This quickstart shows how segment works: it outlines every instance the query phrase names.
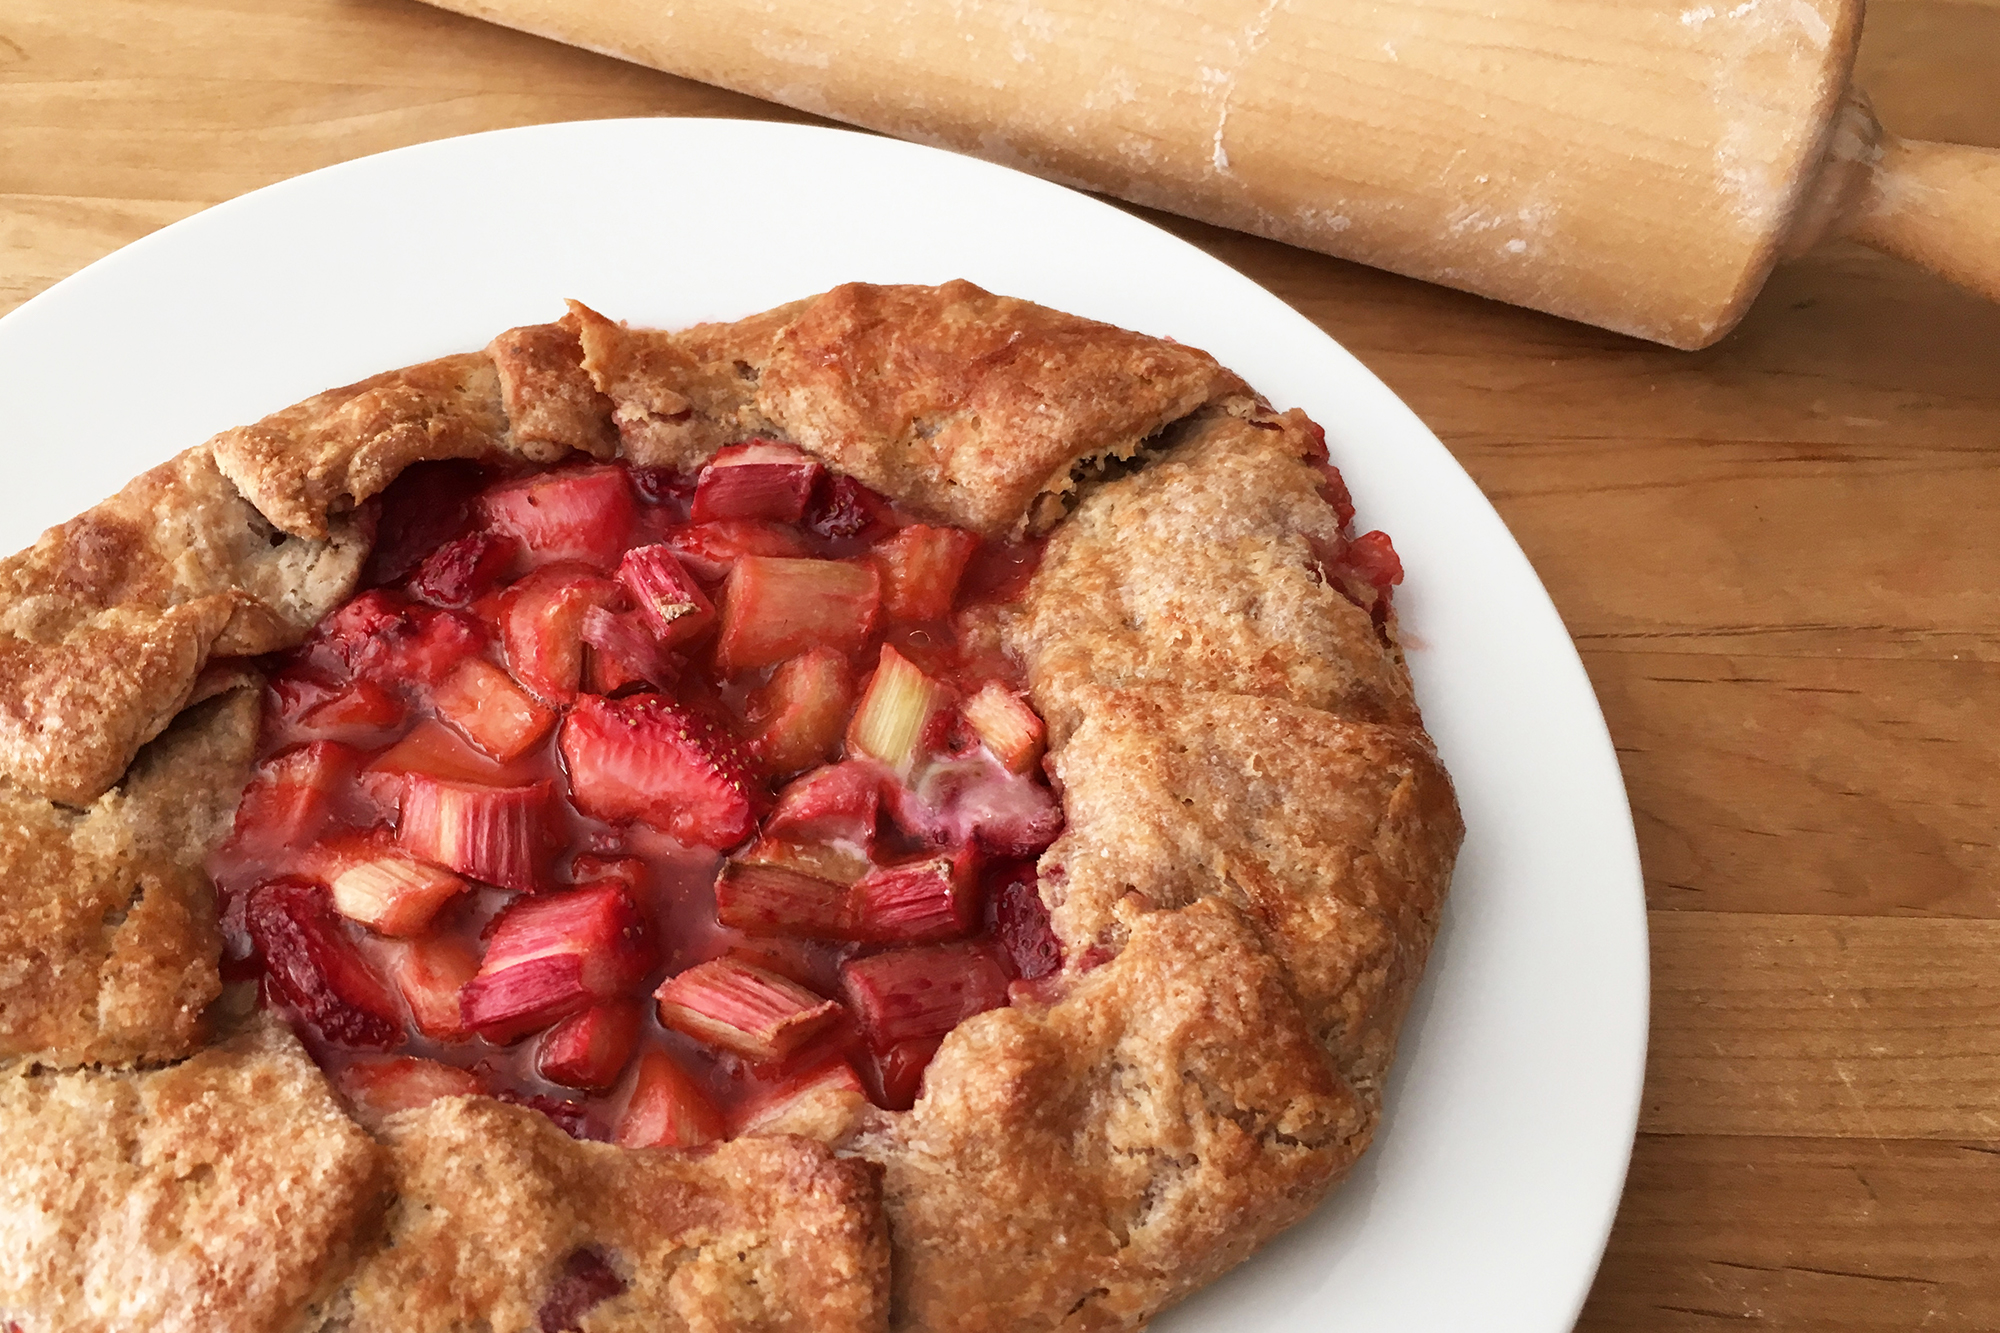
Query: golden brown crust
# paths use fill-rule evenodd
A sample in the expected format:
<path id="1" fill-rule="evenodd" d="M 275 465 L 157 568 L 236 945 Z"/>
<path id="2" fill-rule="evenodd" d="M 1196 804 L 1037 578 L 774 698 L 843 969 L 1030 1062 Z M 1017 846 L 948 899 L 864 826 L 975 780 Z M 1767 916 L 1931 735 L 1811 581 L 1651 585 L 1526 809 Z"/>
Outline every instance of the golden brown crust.
<path id="1" fill-rule="evenodd" d="M 1083 692 L 1084 722 L 1054 759 L 1053 770 L 1063 785 L 1068 827 L 1042 858 L 1042 885 L 1055 927 L 1071 956 L 1121 944 L 1132 909 L 1167 910 L 1203 900 L 1227 900 L 1256 922 L 1286 969 L 1312 1027 L 1352 1083 L 1372 1092 L 1386 1071 L 1400 1022 L 1434 934 L 1462 829 L 1448 779 L 1421 729 L 1352 722 L 1278 699 L 1157 689 Z"/>
<path id="2" fill-rule="evenodd" d="M 1076 695 L 1082 689 L 1160 684 L 1286 699 L 1360 719 L 1415 722 L 1416 712 L 1401 655 L 1383 643 L 1369 617 L 1320 574 L 1313 545 L 1339 546 L 1339 520 L 1319 494 L 1320 475 L 1300 459 L 1307 442 L 1303 417 L 1296 412 L 1252 422 L 1223 413 L 1188 422 L 1174 447 L 1119 483 L 1090 489 L 1049 541 L 1041 566 L 1008 626 L 1007 641 L 1026 667 L 1037 706 L 1058 738 L 1079 722 Z"/>
<path id="3" fill-rule="evenodd" d="M 611 422 L 612 403 L 598 392 L 582 365 L 583 352 L 572 317 L 558 323 L 519 327 L 500 334 L 486 348 L 499 380 L 502 405 L 515 448 L 528 457 L 559 458 L 572 450 L 607 460 L 617 451 L 617 437 Z"/>
<path id="4" fill-rule="evenodd" d="M 242 689 L 188 713 L 140 754 L 123 785 L 80 813 L 35 798 L 0 789 L 0 1058 L 24 1057 L 52 1067 L 167 1060 L 187 1054 L 202 1038 L 202 1012 L 221 992 L 216 968 L 220 949 L 213 892 L 201 867 L 210 849 L 227 832 L 255 745 L 260 702 L 256 690 Z"/>
<path id="5" fill-rule="evenodd" d="M 1346 1087 L 1316 1044 L 1278 967 L 1233 908 L 1211 899 L 1180 911 L 1133 915 L 1129 943 L 1114 961 L 1081 977 L 1070 994 L 1052 1007 L 993 1010 L 954 1029 L 927 1073 L 923 1099 L 862 1151 L 881 1160 L 897 1258 L 895 1327 L 962 1333 L 1131 1327 L 1210 1280 L 1309 1210 L 1360 1154 L 1372 1122 L 1373 1109 Z"/>
<path id="6" fill-rule="evenodd" d="M 391 1118 L 384 1130 L 396 1184 L 384 1243 L 360 1263 L 345 1291 L 319 1312 L 326 1328 L 434 1333 L 472 1329 L 533 1330 L 571 1255 L 590 1249 L 627 1283 L 626 1290 L 591 1308 L 580 1324 L 589 1333 L 722 1329 L 840 1333 L 880 1328 L 886 1306 L 889 1255 L 874 1171 L 864 1163 L 835 1159 L 822 1145 L 795 1138 L 744 1138 L 695 1155 L 627 1149 L 574 1141 L 539 1113 L 482 1098 L 454 1098 Z"/>
<path id="7" fill-rule="evenodd" d="M 189 703 L 199 673 L 211 656 L 259 654 L 292 644 L 351 591 L 373 535 L 356 521 L 335 522 L 324 541 L 287 538 L 274 530 L 219 472 L 206 445 L 139 476 L 114 497 L 47 533 L 33 546 L 0 564 L 0 775 L 24 791 L 80 807 L 98 798 L 125 770 L 136 752 Z"/>
<path id="8" fill-rule="evenodd" d="M 103 1333 L 140 1328 L 165 1333 L 265 1333 L 294 1326 L 298 1312 L 342 1266 L 353 1235 L 367 1223 L 379 1196 L 379 1148 L 339 1112 L 319 1070 L 275 1020 L 170 1069 L 141 1073 L 0 1074 L 0 1312 L 37 1333 Z"/>

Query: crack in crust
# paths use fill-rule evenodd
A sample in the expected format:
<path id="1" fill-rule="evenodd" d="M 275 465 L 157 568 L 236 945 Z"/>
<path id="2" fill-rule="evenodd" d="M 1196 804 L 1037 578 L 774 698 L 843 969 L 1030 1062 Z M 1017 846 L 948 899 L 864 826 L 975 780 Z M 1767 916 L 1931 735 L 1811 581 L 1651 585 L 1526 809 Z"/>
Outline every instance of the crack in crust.
<path id="1" fill-rule="evenodd" d="M 1304 453 L 1304 418 L 1273 413 L 1204 353 L 952 283 L 939 288 L 846 287 L 747 319 L 668 333 L 624 328 L 577 304 L 561 322 L 506 331 L 487 347 L 335 389 L 185 453 L 0 568 L 0 822 L 0 1053 L 61 1062 L 173 1059 L 200 1038 L 192 1017 L 216 985 L 202 856 L 241 792 L 245 694 L 210 706 L 147 750 L 121 793 L 103 794 L 177 711 L 246 682 L 224 657 L 285 648 L 350 592 L 373 536 L 366 502 L 415 461 L 465 457 L 508 468 L 582 454 L 683 470 L 747 434 L 786 437 L 918 513 L 996 536 L 1042 530 L 1069 509 L 1022 604 L 975 629 L 1023 659 L 1071 822 L 1042 863 L 1042 891 L 1070 956 L 1053 1001 L 981 1014 L 946 1037 L 913 1112 L 805 1117 L 788 1126 L 838 1142 L 845 1161 L 798 1137 L 748 1137 L 706 1154 L 643 1153 L 573 1142 L 533 1113 L 473 1098 L 392 1117 L 380 1149 L 334 1111 L 325 1081 L 288 1036 L 263 1029 L 158 1073 L 10 1074 L 1 1090 L 0 1312 L 33 1330 L 125 1327 L 530 1329 L 556 1269 L 582 1247 L 607 1251 L 629 1290 L 582 1315 L 582 1328 L 1133 1329 L 1306 1213 L 1367 1146 L 1397 1025 L 1428 948 L 1461 830 L 1449 786 L 1421 729 L 1400 652 L 1309 568 L 1312 544 L 1337 532 Z M 373 1232 L 377 1168 L 394 1173 L 399 1199 Z M 163 798 L 166 775 L 188 775 L 186 803 Z"/>

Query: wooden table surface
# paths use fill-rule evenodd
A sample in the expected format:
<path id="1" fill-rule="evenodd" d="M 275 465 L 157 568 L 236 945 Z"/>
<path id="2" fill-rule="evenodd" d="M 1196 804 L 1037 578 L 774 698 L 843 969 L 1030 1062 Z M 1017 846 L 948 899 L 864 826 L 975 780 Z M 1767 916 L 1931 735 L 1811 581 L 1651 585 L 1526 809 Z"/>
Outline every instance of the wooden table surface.
<path id="1" fill-rule="evenodd" d="M 1857 248 L 1831 248 L 1777 274 L 1739 332 L 1703 353 L 1677 353 L 1198 224 L 1156 217 L 1281 295 L 1354 351 L 1429 422 L 1497 506 L 1540 572 L 1580 647 L 1617 743 L 1637 822 L 1651 912 L 1654 1022 L 1640 1133 L 1624 1205 L 1581 1327 L 1594 1333 L 1742 1328 L 1872 1330 L 2000 1330 L 2000 427 L 2000 310 Z M 322 165 L 422 140 L 532 122 L 633 115 L 807 116 L 397 0 L 5 0 L 0 5 L 0 312 L 127 241 L 218 201 Z M 2000 3 L 1883 0 L 1869 17 L 1860 70 L 1886 124 L 1901 134 L 2000 146 Z"/>

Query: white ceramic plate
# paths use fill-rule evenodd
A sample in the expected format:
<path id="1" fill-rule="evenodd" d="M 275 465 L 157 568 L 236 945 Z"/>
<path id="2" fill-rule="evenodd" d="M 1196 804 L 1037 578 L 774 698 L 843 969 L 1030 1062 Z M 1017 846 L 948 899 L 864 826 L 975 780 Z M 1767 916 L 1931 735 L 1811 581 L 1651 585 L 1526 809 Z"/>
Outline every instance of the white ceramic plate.
<path id="1" fill-rule="evenodd" d="M 665 326 L 744 315 L 849 280 L 929 283 L 955 278 L 1206 348 L 1281 406 L 1301 406 L 1323 424 L 1367 526 L 1389 530 L 1409 572 L 1398 602 L 1425 717 L 1457 785 L 1469 830 L 1440 940 L 1408 1024 L 1381 1134 L 1353 1176 L 1318 1214 L 1157 1325 L 1161 1329 L 1562 1331 L 1572 1325 L 1607 1236 L 1635 1127 L 1647 1021 L 1647 949 L 1638 862 L 1621 778 L 1590 686 L 1550 600 L 1498 517 L 1436 439 L 1376 378 L 1307 320 L 1221 262 L 1121 211 L 1034 178 L 954 155 L 858 134 L 747 121 L 645 120 L 540 126 L 432 143 L 334 167 L 259 191 L 172 226 L 92 265 L 0 320 L 0 428 L 10 479 L 0 498 L 0 550 L 13 550 L 176 451 L 334 384 L 482 343 L 501 328 L 555 318 L 570 295 L 620 319 Z"/>

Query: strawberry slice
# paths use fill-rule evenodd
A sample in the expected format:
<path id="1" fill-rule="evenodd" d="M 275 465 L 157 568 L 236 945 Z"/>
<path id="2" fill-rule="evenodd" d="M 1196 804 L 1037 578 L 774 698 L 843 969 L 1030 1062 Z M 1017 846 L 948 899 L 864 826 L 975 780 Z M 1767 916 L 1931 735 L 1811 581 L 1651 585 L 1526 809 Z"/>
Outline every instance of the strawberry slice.
<path id="1" fill-rule="evenodd" d="M 746 747 L 768 772 L 779 774 L 795 772 L 828 759 L 838 746 L 854 700 L 854 673 L 846 656 L 825 647 L 815 647 L 782 663 L 756 697 L 752 712 L 764 720 Z"/>
<path id="2" fill-rule="evenodd" d="M 844 654 L 854 653 L 867 641 L 875 625 L 880 598 L 879 577 L 873 566 L 830 560 L 744 556 L 731 571 L 723 593 L 722 617 L 716 652 L 717 663 L 726 674 L 776 664 L 816 646 Z"/>
<path id="3" fill-rule="evenodd" d="M 590 1246 L 571 1251 L 537 1311 L 537 1325 L 541 1333 L 581 1333 L 583 1316 L 598 1304 L 624 1292 L 629 1284 L 612 1268 L 601 1252 Z"/>
<path id="4" fill-rule="evenodd" d="M 1061 945 L 1053 931 L 1047 908 L 1040 896 L 1032 862 L 1004 871 L 993 892 L 996 936 L 1012 962 L 1015 974 L 1022 980 L 1035 980 L 1058 972 L 1062 963 Z"/>
<path id="5" fill-rule="evenodd" d="M 465 1022 L 487 1040 L 501 1045 L 596 1004 L 616 1000 L 643 978 L 656 957 L 649 930 L 623 886 L 605 880 L 590 886 L 517 900 L 495 919 L 487 951 L 476 976 L 461 993 Z"/>
<path id="6" fill-rule="evenodd" d="M 989 681 L 964 703 L 961 712 L 983 743 L 1010 773 L 1028 773 L 1042 756 L 1046 737 L 1045 725 L 1025 700 L 996 681 Z"/>
<path id="7" fill-rule="evenodd" d="M 936 856 L 872 871 L 852 887 L 851 914 L 844 938 L 867 942 L 916 944 L 939 942 L 972 934 L 979 926 L 980 904 L 971 852 L 965 849 L 953 856 Z"/>
<path id="8" fill-rule="evenodd" d="M 392 590 L 376 589 L 360 595 L 320 622 L 300 651 L 305 661 L 340 667 L 353 676 L 367 677 L 390 687 L 434 686 L 462 660 L 481 651 L 487 635 L 478 621 L 462 613 L 414 603 Z"/>
<path id="9" fill-rule="evenodd" d="M 719 958 L 696 966 L 667 981 L 655 992 L 662 1024 L 760 1063 L 784 1058 L 834 1021 L 841 1013 L 841 1006 L 784 977 L 732 958 Z"/>
<path id="10" fill-rule="evenodd" d="M 544 1036 L 537 1053 L 537 1072 L 551 1082 L 576 1089 L 603 1090 L 615 1084 L 636 1048 L 641 1018 L 640 1009 L 634 1001 L 622 1000 L 594 1005 L 559 1022 Z"/>
<path id="11" fill-rule="evenodd" d="M 677 527 L 667 533 L 664 540 L 684 566 L 697 577 L 712 582 L 724 578 L 741 559 L 750 556 L 804 558 L 813 555 L 812 548 L 791 526 L 752 520 L 731 520 Z"/>
<path id="12" fill-rule="evenodd" d="M 542 867 L 553 846 L 551 784 L 547 779 L 519 787 L 488 787 L 411 773 L 404 778 L 397 837 L 406 852 L 483 882 L 526 892 L 538 889 Z"/>
<path id="13" fill-rule="evenodd" d="M 754 440 L 720 449 L 698 475 L 690 516 L 697 523 L 736 519 L 760 519 L 794 523 L 801 519 L 825 470 L 820 463 L 791 446 L 765 440 Z"/>
<path id="14" fill-rule="evenodd" d="M 835 1056 L 760 1087 L 731 1111 L 729 1128 L 732 1136 L 771 1130 L 783 1116 L 802 1103 L 830 1095 L 858 1102 L 866 1098 L 865 1086 L 847 1059 Z"/>
<path id="15" fill-rule="evenodd" d="M 614 1131 L 613 1141 L 624 1148 L 660 1147 L 694 1148 L 721 1138 L 727 1129 L 722 1116 L 696 1083 L 667 1053 L 656 1048 L 641 1053 L 627 1103 Z"/>
<path id="16" fill-rule="evenodd" d="M 1006 1004 L 1008 991 L 1007 973 L 984 943 L 960 943 L 897 949 L 853 960 L 841 966 L 842 991 L 876 1050 L 887 1050 L 902 1042 L 941 1038 L 964 1019 Z"/>
<path id="17" fill-rule="evenodd" d="M 442 779 L 489 786 L 518 786 L 532 779 L 533 765 L 501 763 L 471 744 L 455 730 L 432 718 L 419 722 L 403 739 L 369 763 L 362 775 L 364 785 L 390 779 L 399 799 L 402 777 L 414 773 Z"/>
<path id="18" fill-rule="evenodd" d="M 850 477 L 836 474 L 819 493 L 819 502 L 813 507 L 808 523 L 812 530 L 825 537 L 834 539 L 864 537 L 889 526 L 893 508 L 887 499 Z"/>
<path id="19" fill-rule="evenodd" d="M 1365 533 L 1349 542 L 1345 561 L 1364 580 L 1385 596 L 1393 586 L 1401 584 L 1404 577 L 1403 567 L 1387 533 L 1378 530 Z"/>
<path id="20" fill-rule="evenodd" d="M 715 608 L 667 544 L 639 546 L 627 552 L 619 566 L 618 579 L 629 591 L 641 616 L 662 648 L 673 648 L 690 642 L 702 635 L 715 620 Z"/>
<path id="21" fill-rule="evenodd" d="M 355 1111 L 358 1121 L 371 1129 L 396 1112 L 418 1108 L 444 1097 L 477 1095 L 483 1091 L 479 1077 L 467 1070 L 429 1059 L 407 1056 L 358 1058 L 339 1071 L 334 1081 L 338 1090 Z"/>
<path id="22" fill-rule="evenodd" d="M 405 937 L 421 933 L 444 904 L 466 890 L 465 880 L 448 871 L 401 854 L 380 838 L 339 840 L 325 849 L 331 864 L 329 886 L 336 911 L 384 936 Z"/>
<path id="23" fill-rule="evenodd" d="M 521 543 L 526 559 L 537 565 L 565 561 L 579 561 L 600 570 L 612 567 L 627 544 L 638 513 L 624 470 L 615 465 L 570 468 L 532 475 L 491 487 L 478 498 L 476 508 L 488 527 Z"/>
<path id="24" fill-rule="evenodd" d="M 556 712 L 539 704 L 502 669 L 484 658 L 470 658 L 438 687 L 433 700 L 439 715 L 490 756 L 501 761 L 512 760 L 529 751 L 545 737 L 555 722 Z"/>
<path id="25" fill-rule="evenodd" d="M 720 924 L 753 934 L 800 935 L 844 939 L 849 928 L 849 886 L 776 864 L 733 860 L 723 864 L 715 885 L 716 916 Z"/>
<path id="26" fill-rule="evenodd" d="M 613 700 L 583 695 L 564 722 L 558 739 L 576 807 L 591 817 L 617 822 L 636 819 L 687 844 L 726 849 L 752 832 L 766 800 L 734 745 L 710 723 L 654 694 Z"/>
<path id="27" fill-rule="evenodd" d="M 582 639 L 592 650 L 588 655 L 586 678 L 590 693 L 609 695 L 628 686 L 639 685 L 669 690 L 679 677 L 679 661 L 665 649 L 634 613 L 613 612 L 598 606 L 586 611 L 582 624 Z"/>
<path id="28" fill-rule="evenodd" d="M 392 969 L 393 979 L 410 1010 L 420 1034 L 437 1041 L 454 1042 L 465 1040 L 471 1033 L 464 1020 L 460 992 L 476 976 L 480 960 L 468 944 L 447 934 L 413 940 L 399 950 Z"/>
<path id="29" fill-rule="evenodd" d="M 515 677 L 541 698 L 554 704 L 574 699 L 584 671 L 583 625 L 586 614 L 594 608 L 617 609 L 627 596 L 622 585 L 570 562 L 541 568 L 509 589 L 501 600 L 501 630 L 508 666 Z"/>
<path id="30" fill-rule="evenodd" d="M 979 543 L 979 537 L 965 530 L 915 524 L 900 529 L 874 547 L 873 557 L 883 574 L 882 601 L 884 613 L 891 619 L 918 621 L 941 620 L 950 614 L 961 578 Z"/>
<path id="31" fill-rule="evenodd" d="M 343 929 L 325 888 L 303 880 L 281 879 L 259 886 L 248 901 L 245 918 L 250 937 L 266 961 L 268 985 L 290 1004 L 326 1041 L 350 1047 L 390 1047 L 404 1036 L 397 1001 Z"/>
<path id="32" fill-rule="evenodd" d="M 874 840 L 880 807 L 881 791 L 886 776 L 881 766 L 869 760 L 848 760 L 811 770 L 783 788 L 764 830 L 773 838 L 825 842 L 843 840 L 867 846 Z"/>
<path id="33" fill-rule="evenodd" d="M 924 1074 L 941 1044 L 942 1037 L 899 1042 L 884 1051 L 873 1053 L 877 1080 L 881 1090 L 883 1108 L 892 1111 L 909 1110 L 921 1094 Z"/>
<path id="34" fill-rule="evenodd" d="M 893 647 L 883 645 L 878 665 L 865 690 L 848 729 L 847 742 L 851 751 L 887 765 L 899 775 L 908 775 L 919 754 L 919 747 L 936 714 L 948 703 L 949 689 L 925 674 Z"/>
<path id="35" fill-rule="evenodd" d="M 1032 857 L 1052 843 L 1063 827 L 1063 814 L 1051 791 L 1031 776 L 1007 772 L 994 758 L 975 751 L 969 758 L 930 763 L 908 787 L 889 789 L 892 816 L 899 826 L 931 846 L 956 847 L 974 845 L 997 856 Z"/>
<path id="36" fill-rule="evenodd" d="M 473 497 L 490 482 L 486 469 L 467 460 L 420 461 L 403 470 L 381 495 L 373 545 L 361 582 L 365 588 L 391 583 L 403 578 L 437 547 L 458 536 L 470 521 Z"/>
<path id="37" fill-rule="evenodd" d="M 520 554 L 519 543 L 509 536 L 483 530 L 468 533 L 437 548 L 418 567 L 407 584 L 412 595 L 434 605 L 457 608 L 467 607 L 498 585 L 516 564 Z"/>
<path id="38" fill-rule="evenodd" d="M 335 741 L 316 741 L 281 752 L 261 763 L 239 801 L 230 842 L 230 854 L 302 848 L 318 835 L 334 813 L 336 794 L 350 781 L 361 759 L 355 748 Z"/>
<path id="39" fill-rule="evenodd" d="M 398 695 L 373 680 L 362 678 L 353 681 L 306 710 L 301 719 L 302 729 L 319 735 L 333 737 L 356 744 L 381 743 L 380 734 L 400 724 L 407 715 L 407 707 Z"/>

